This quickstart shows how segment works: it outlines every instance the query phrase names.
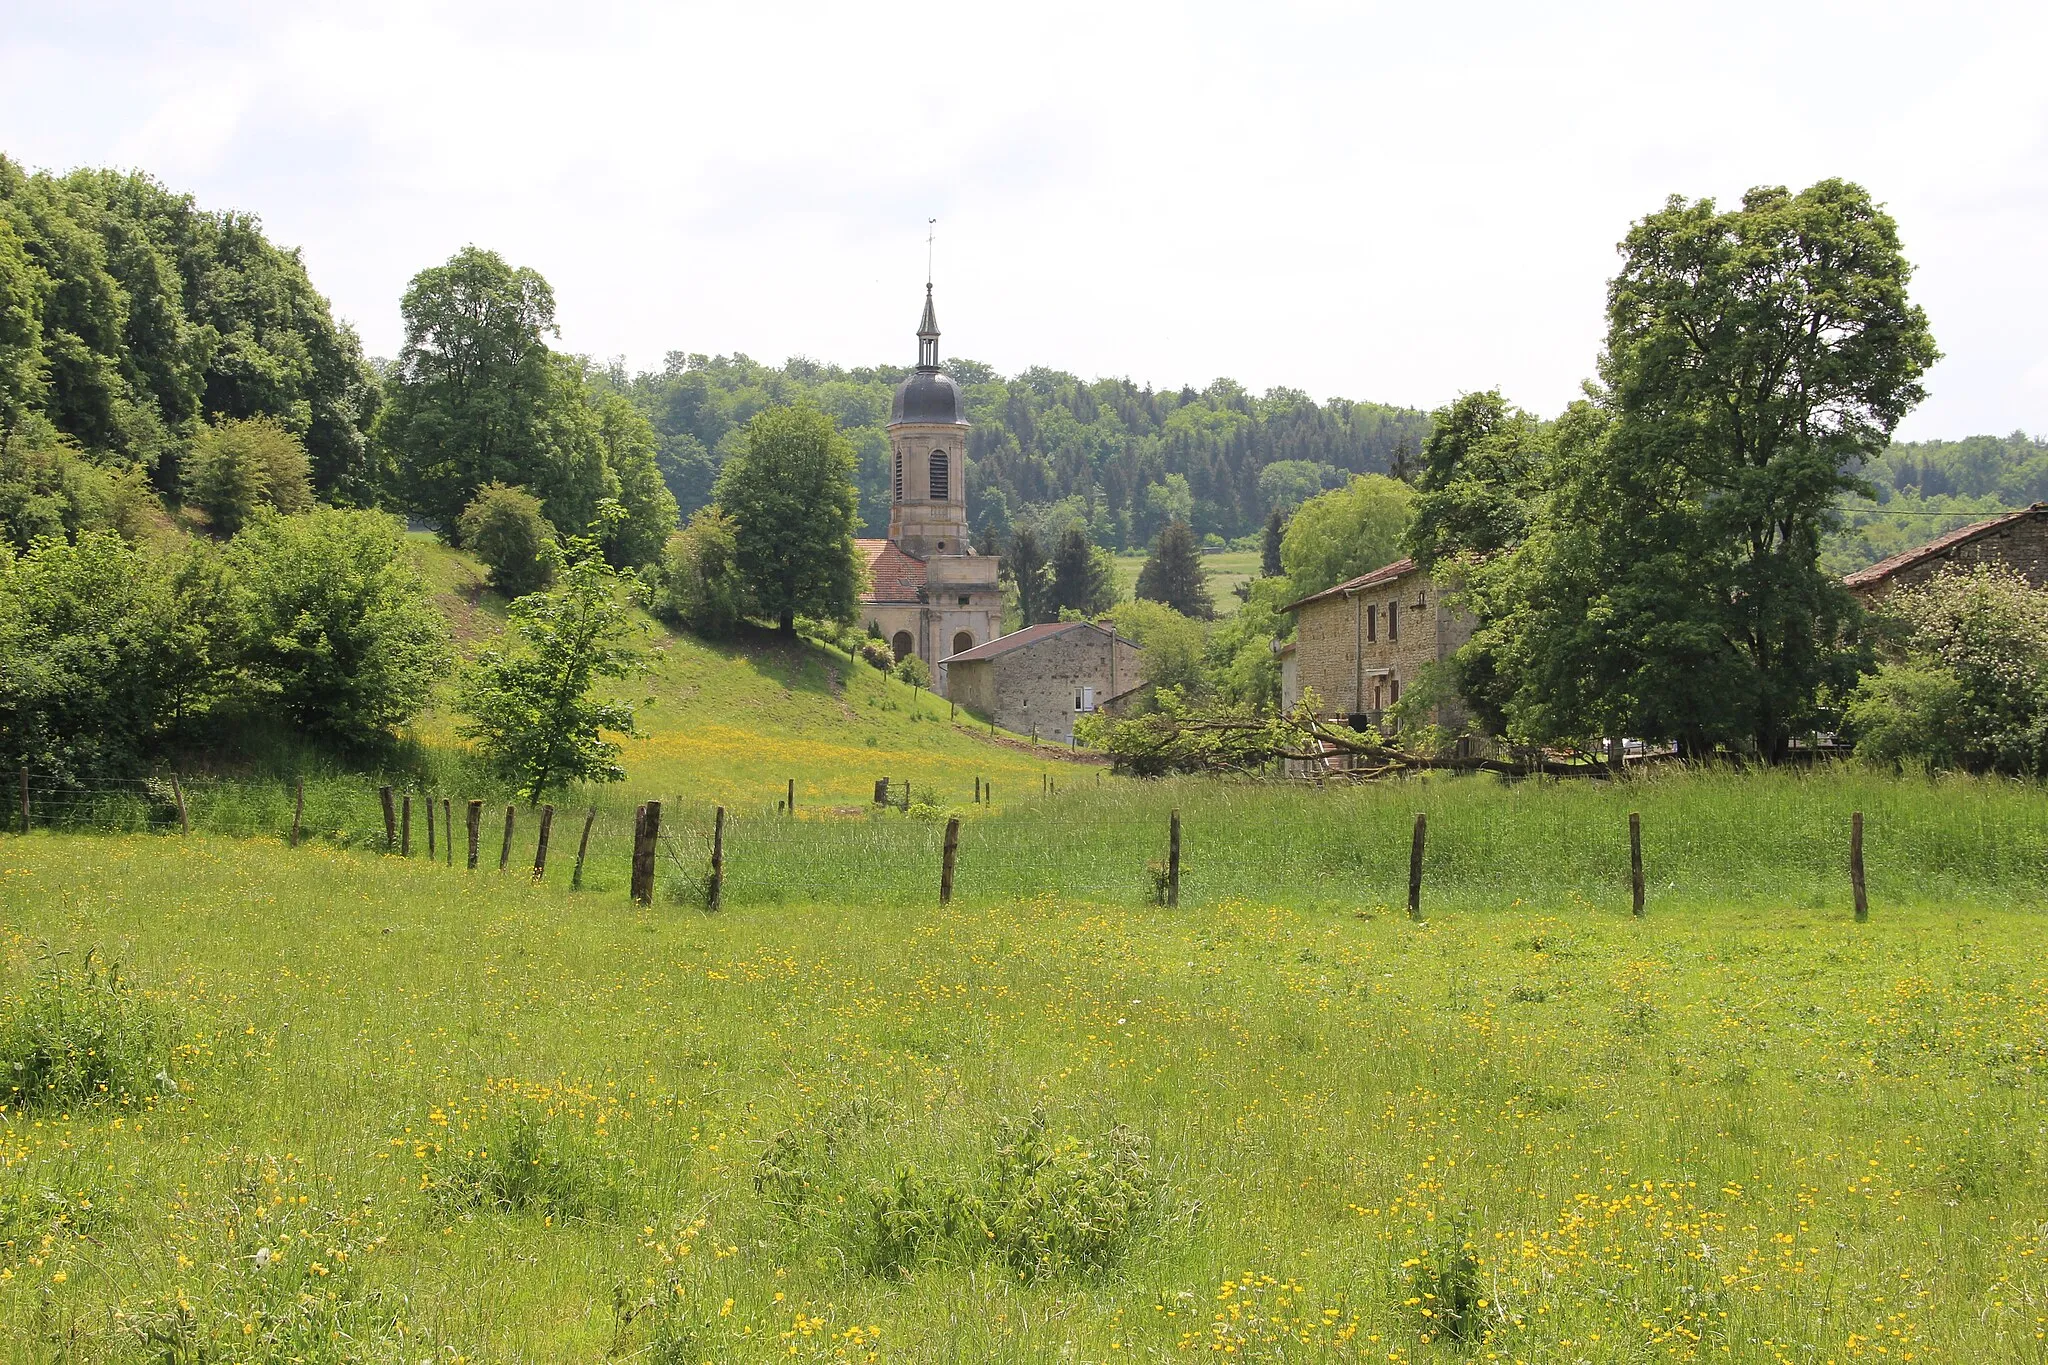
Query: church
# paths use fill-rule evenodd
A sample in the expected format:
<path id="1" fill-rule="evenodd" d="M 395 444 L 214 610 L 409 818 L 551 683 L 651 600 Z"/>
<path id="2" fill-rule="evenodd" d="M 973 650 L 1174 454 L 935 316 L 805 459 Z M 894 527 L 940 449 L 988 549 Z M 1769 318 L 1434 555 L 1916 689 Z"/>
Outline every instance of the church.
<path id="1" fill-rule="evenodd" d="M 887 539 L 862 539 L 856 542 L 869 567 L 869 585 L 861 604 L 864 624 L 879 631 L 898 660 L 913 653 L 929 665 L 936 693 L 948 695 L 946 660 L 994 639 L 1000 633 L 1002 609 L 997 557 L 975 554 L 970 541 L 965 481 L 966 423 L 958 383 L 940 368 L 938 327 L 929 283 L 918 334 L 918 365 L 894 393 L 888 433 L 893 469 L 893 498 Z"/>

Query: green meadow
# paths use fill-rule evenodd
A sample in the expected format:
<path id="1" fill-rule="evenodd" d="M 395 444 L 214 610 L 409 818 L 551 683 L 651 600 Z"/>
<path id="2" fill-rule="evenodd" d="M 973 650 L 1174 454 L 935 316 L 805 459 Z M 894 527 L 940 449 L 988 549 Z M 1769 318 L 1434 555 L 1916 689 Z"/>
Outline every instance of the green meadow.
<path id="1" fill-rule="evenodd" d="M 1086 771 L 1068 788 L 952 802 L 963 821 L 958 896 L 937 905 L 939 810 L 776 815 L 767 773 L 731 815 L 725 909 L 696 903 L 704 807 L 680 803 L 655 905 L 627 899 L 622 832 L 595 843 L 585 891 L 570 893 L 559 852 L 548 877 L 465 871 L 324 836 L 289 850 L 276 834 L 13 835 L 0 842 L 0 1017 L 14 1092 L 0 1121 L 0 1352 L 13 1361 L 1151 1360 L 2032 1361 L 2048 1353 L 2042 1166 L 2048 990 L 2040 887 L 2048 821 L 2034 787 L 1822 774 L 1673 773 L 1620 785 L 1451 779 L 1325 790 L 1246 783 L 1127 784 Z M 1849 811 L 1865 812 L 1872 917 L 1852 922 L 1844 862 Z M 1171 811 L 1185 827 L 1182 906 L 1153 901 Z M 1642 812 L 1650 913 L 1629 915 L 1626 813 Z M 1422 924 L 1404 914 L 1414 812 L 1430 816 Z"/>

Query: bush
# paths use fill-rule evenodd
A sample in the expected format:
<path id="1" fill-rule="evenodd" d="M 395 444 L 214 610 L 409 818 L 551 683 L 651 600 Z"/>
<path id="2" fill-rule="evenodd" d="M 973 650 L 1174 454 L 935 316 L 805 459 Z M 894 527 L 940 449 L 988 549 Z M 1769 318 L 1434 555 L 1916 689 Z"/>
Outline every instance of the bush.
<path id="1" fill-rule="evenodd" d="M 168 1030 L 155 1010 L 140 998 L 114 965 L 101 966 L 90 949 L 76 972 L 67 972 L 56 956 L 44 955 L 45 974 L 34 983 L 0 1037 L 0 1093 L 9 1109 L 32 1109 L 136 1098 L 156 1090 L 176 1088 L 168 1075 Z"/>
<path id="2" fill-rule="evenodd" d="M 465 1210 L 492 1209 L 507 1212 L 535 1211 L 557 1219 L 582 1218 L 615 1211 L 621 1194 L 607 1162 L 585 1151 L 553 1141 L 544 1123 L 522 1112 L 498 1127 L 483 1147 L 448 1158 L 427 1176 L 431 1203 L 437 1216 Z"/>
<path id="3" fill-rule="evenodd" d="M 511 599 L 545 588 L 552 582 L 557 565 L 556 532 L 543 515 L 540 501 L 521 488 L 495 483 L 485 485 L 462 513 L 457 524 L 461 543 L 488 566 L 490 587 Z"/>
<path id="4" fill-rule="evenodd" d="M 307 511 L 313 504 L 310 463 L 302 442 L 273 419 L 266 417 L 247 420 L 228 419 L 201 428 L 183 464 L 182 479 L 185 499 L 206 512 L 216 534 L 226 537 L 236 533 L 264 506 L 289 515 Z"/>
<path id="5" fill-rule="evenodd" d="M 229 547 L 249 602 L 248 671 L 288 719 L 306 730 L 351 745 L 379 738 L 417 713 L 431 697 L 435 681 L 448 670 L 450 651 L 446 623 L 428 600 L 428 588 L 408 554 L 399 522 L 380 513 L 325 510 L 299 517 L 261 517 Z"/>
<path id="6" fill-rule="evenodd" d="M 897 679 L 915 688 L 930 688 L 932 681 L 931 672 L 925 661 L 912 652 L 896 662 L 892 671 Z"/>
<path id="7" fill-rule="evenodd" d="M 0 540 L 22 551 L 45 538 L 73 539 L 91 529 L 112 529 L 133 540 L 141 533 L 158 504 L 141 467 L 97 466 L 67 444 L 47 423 L 38 420 L 0 440 Z"/>
<path id="8" fill-rule="evenodd" d="M 894 667 L 893 655 L 887 644 L 877 640 L 862 641 L 859 647 L 859 658 L 886 674 Z"/>
<path id="9" fill-rule="evenodd" d="M 700 508 L 683 529 L 670 536 L 658 562 L 645 573 L 647 604 L 655 616 L 702 636 L 721 637 L 733 634 L 747 615 L 749 598 L 738 569 L 735 525 L 716 505 Z"/>

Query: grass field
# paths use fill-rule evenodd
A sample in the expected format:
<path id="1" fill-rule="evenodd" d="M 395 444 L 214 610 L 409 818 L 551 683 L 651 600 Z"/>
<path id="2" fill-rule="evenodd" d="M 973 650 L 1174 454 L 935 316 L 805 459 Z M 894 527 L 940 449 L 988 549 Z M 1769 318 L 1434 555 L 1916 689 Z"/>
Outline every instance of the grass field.
<path id="1" fill-rule="evenodd" d="M 1234 589 L 1258 575 L 1261 555 L 1255 551 L 1227 551 L 1203 556 L 1207 582 L 1219 618 L 1234 614 L 1241 604 Z M 1131 597 L 1147 555 L 1139 553 L 1116 556 L 1117 584 L 1121 597 Z"/>
<path id="2" fill-rule="evenodd" d="M 34 835 L 0 841 L 1 1036 L 17 1056 L 26 1020 L 51 1018 L 47 952 L 68 952 L 70 1019 L 98 1021 L 107 1056 L 134 1056 L 126 1097 L 0 1114 L 0 1359 L 23 1360 L 1174 1360 L 2041 1360 L 2048 1352 L 2042 1209 L 2048 930 L 2039 912 L 2048 823 L 2035 788 L 1818 776 L 1677 775 L 1621 788 L 1460 780 L 1343 791 L 1107 783 L 968 813 L 956 903 L 935 905 L 936 827 L 904 816 L 754 818 L 736 829 L 728 910 L 626 900 L 615 852 L 588 892 L 271 838 Z M 1187 825 L 1184 908 L 1151 906 L 1146 868 L 1176 807 Z M 1848 808 L 1867 812 L 1873 919 L 1851 924 L 1842 861 Z M 1425 924 L 1399 912 L 1412 811 L 1431 814 Z M 1650 917 L 1627 915 L 1625 812 L 1644 812 Z M 132 992 L 78 989 L 83 952 L 118 958 Z"/>

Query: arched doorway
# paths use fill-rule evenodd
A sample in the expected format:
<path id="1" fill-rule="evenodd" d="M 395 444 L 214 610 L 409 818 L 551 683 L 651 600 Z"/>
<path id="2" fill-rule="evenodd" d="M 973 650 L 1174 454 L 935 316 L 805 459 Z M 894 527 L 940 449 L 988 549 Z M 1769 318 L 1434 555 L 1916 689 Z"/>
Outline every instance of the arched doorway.
<path id="1" fill-rule="evenodd" d="M 954 636 L 952 653 L 956 655 L 965 652 L 974 647 L 974 641 L 971 632 L 961 631 Z"/>
<path id="2" fill-rule="evenodd" d="M 894 634 L 891 642 L 891 646 L 894 657 L 899 662 L 913 652 L 914 641 L 910 631 L 899 631 Z"/>

